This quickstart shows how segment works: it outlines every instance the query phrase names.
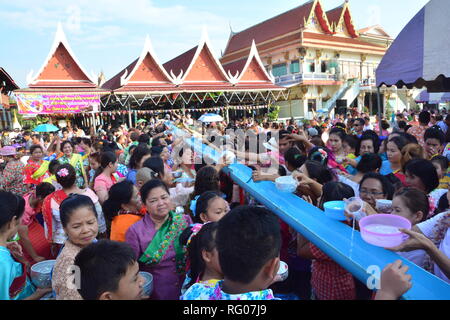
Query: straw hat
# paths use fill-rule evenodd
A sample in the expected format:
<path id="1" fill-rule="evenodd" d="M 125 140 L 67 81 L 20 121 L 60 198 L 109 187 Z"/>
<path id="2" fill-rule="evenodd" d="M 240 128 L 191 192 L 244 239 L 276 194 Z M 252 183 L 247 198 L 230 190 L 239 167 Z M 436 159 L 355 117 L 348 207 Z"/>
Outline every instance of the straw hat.
<path id="1" fill-rule="evenodd" d="M 6 146 L 0 149 L 0 155 L 3 156 L 15 156 L 17 154 L 16 149 L 12 146 Z"/>

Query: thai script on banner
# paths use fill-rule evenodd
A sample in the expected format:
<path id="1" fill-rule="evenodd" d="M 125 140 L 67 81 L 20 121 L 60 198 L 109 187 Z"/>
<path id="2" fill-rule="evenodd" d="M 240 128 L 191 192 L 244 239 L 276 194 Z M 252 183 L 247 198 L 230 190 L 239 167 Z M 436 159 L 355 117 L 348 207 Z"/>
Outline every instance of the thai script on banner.
<path id="1" fill-rule="evenodd" d="M 82 112 L 89 108 L 94 108 L 100 104 L 100 98 L 99 94 L 15 94 L 15 96 L 18 108 L 20 114 L 53 114 L 57 113 L 61 114 Z"/>

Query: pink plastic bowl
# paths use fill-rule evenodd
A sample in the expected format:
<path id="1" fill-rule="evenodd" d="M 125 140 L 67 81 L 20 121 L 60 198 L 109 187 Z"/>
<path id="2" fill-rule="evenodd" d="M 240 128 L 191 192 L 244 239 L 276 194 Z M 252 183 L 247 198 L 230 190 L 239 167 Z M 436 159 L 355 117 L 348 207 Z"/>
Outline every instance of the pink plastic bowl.
<path id="1" fill-rule="evenodd" d="M 408 236 L 397 230 L 401 228 L 404 229 L 411 230 L 412 226 L 410 221 L 400 216 L 388 214 L 377 214 L 375 215 L 371 215 L 361 219 L 359 223 L 362 237 L 366 242 L 379 247 L 388 248 L 396 247 L 408 239 Z"/>

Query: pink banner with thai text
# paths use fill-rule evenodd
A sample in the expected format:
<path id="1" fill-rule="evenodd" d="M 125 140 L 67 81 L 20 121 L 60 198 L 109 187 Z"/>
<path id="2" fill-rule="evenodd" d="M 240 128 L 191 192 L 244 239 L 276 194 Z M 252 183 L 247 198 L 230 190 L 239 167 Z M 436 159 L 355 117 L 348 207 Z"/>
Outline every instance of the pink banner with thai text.
<path id="1" fill-rule="evenodd" d="M 20 114 L 57 114 L 78 113 L 100 106 L 100 95 L 96 93 L 90 94 L 39 94 L 19 93 L 15 95 L 18 108 Z"/>

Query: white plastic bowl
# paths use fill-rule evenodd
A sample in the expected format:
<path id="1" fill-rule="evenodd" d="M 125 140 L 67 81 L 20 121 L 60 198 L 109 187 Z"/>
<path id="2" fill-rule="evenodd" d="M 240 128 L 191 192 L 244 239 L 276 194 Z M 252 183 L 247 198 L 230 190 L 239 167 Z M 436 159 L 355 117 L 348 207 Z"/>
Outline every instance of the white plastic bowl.
<path id="1" fill-rule="evenodd" d="M 50 288 L 52 285 L 51 280 L 51 276 L 56 260 L 47 260 L 34 264 L 31 268 L 30 277 L 34 285 L 39 288 Z"/>
<path id="2" fill-rule="evenodd" d="M 289 274 L 288 267 L 287 263 L 280 261 L 280 264 L 279 269 L 277 273 L 278 278 L 279 276 L 280 281 L 285 281 L 288 277 Z"/>
<path id="3" fill-rule="evenodd" d="M 298 186 L 298 182 L 291 176 L 284 176 L 276 179 L 275 183 L 276 187 L 279 191 L 287 193 L 291 193 L 295 192 Z"/>

